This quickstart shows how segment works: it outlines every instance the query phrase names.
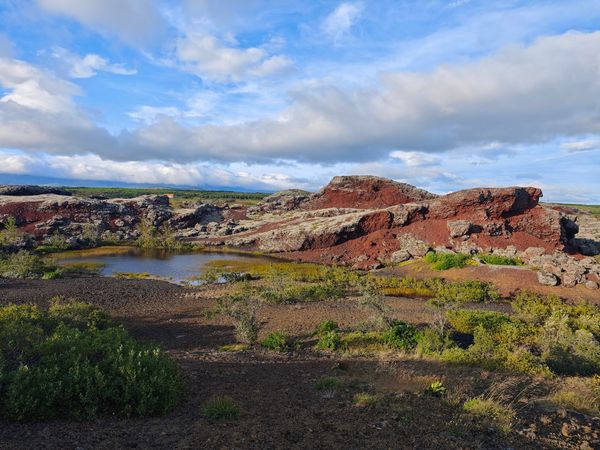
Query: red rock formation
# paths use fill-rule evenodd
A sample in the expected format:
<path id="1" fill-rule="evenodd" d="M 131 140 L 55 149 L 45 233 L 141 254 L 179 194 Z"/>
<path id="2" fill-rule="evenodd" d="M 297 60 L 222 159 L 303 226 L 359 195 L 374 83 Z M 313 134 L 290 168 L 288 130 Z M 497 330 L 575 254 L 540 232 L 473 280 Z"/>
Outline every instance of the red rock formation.
<path id="1" fill-rule="evenodd" d="M 332 181 L 301 207 L 305 209 L 342 208 L 373 209 L 426 200 L 435 198 L 435 195 L 410 185 L 383 178 L 371 176 L 335 176 Z"/>

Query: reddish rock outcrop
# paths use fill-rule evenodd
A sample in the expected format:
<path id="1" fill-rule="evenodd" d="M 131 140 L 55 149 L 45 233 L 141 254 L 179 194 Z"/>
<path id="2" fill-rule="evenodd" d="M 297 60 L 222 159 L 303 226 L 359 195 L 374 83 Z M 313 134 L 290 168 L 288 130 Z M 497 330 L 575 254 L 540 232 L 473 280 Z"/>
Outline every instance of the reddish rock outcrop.
<path id="1" fill-rule="evenodd" d="M 436 198 L 434 194 L 405 183 L 399 183 L 389 179 L 371 176 L 335 176 L 331 182 L 309 200 L 301 206 L 305 209 L 340 208 L 375 209 Z"/>

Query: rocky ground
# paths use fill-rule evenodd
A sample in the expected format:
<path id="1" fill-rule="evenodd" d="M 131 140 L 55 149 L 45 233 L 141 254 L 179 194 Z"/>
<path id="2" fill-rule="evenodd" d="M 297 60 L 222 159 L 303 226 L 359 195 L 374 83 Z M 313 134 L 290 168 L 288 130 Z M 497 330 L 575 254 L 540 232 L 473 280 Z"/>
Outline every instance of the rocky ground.
<path id="1" fill-rule="evenodd" d="M 571 412 L 554 409 L 536 400 L 547 393 L 547 386 L 529 378 L 488 372 L 475 368 L 445 365 L 432 360 L 402 357 L 396 354 L 346 357 L 311 350 L 309 338 L 307 346 L 290 353 L 280 354 L 257 349 L 239 352 L 220 352 L 219 346 L 235 342 L 232 325 L 223 317 L 208 317 L 204 312 L 213 305 L 213 298 L 229 287 L 183 288 L 159 281 L 89 278 L 68 280 L 6 281 L 0 282 L 0 304 L 33 302 L 44 306 L 53 295 L 81 297 L 104 308 L 124 324 L 136 337 L 161 344 L 180 364 L 189 386 L 189 392 L 182 404 L 164 417 L 145 419 L 102 418 L 84 423 L 61 421 L 28 424 L 0 423 L 0 449 L 48 448 L 254 448 L 259 449 L 282 448 L 454 448 L 458 449 L 555 448 L 598 448 L 600 427 L 598 420 Z M 441 379 L 450 391 L 458 395 L 477 395 L 491 385 L 522 392 L 515 404 L 519 419 L 511 432 L 505 436 L 464 413 L 450 401 L 425 394 L 424 389 L 435 379 Z M 326 318 L 350 325 L 365 319 L 365 312 L 351 299 L 298 305 L 262 305 L 258 313 L 263 326 L 262 335 L 274 329 L 287 329 L 291 334 L 308 336 L 316 324 Z M 202 402 L 215 393 L 231 395 L 243 407 L 240 419 L 229 422 L 213 422 L 200 414 Z M 388 299 L 396 318 L 421 324 L 430 320 L 430 310 L 419 300 Z M 379 395 L 383 400 L 375 406 L 359 407 L 353 404 L 353 396 L 360 391 Z M 324 376 L 336 376 L 342 383 L 342 388 L 334 391 L 318 391 L 314 384 Z M 503 303 L 491 308 L 507 308 Z"/>

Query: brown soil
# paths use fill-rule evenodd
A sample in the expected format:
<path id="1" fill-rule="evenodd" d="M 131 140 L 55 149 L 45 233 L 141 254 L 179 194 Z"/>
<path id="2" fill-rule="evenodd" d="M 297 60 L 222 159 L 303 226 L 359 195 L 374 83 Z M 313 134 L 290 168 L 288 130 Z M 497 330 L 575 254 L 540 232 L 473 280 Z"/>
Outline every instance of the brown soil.
<path id="1" fill-rule="evenodd" d="M 32 302 L 45 306 L 54 294 L 82 298 L 104 308 L 139 338 L 159 343 L 178 361 L 188 382 L 189 392 L 181 405 L 164 417 L 141 419 L 102 418 L 84 423 L 61 421 L 26 424 L 0 422 L 0 449 L 57 448 L 107 449 L 120 448 L 343 448 L 354 449 L 377 448 L 520 448 L 579 448 L 585 440 L 592 448 L 600 444 L 598 437 L 599 422 L 574 413 L 543 409 L 530 401 L 518 407 L 519 420 L 512 432 L 506 436 L 492 430 L 461 412 L 460 408 L 433 396 L 424 394 L 424 390 L 434 379 L 442 379 L 450 391 L 475 395 L 490 384 L 512 379 L 516 383 L 526 383 L 532 396 L 543 395 L 547 388 L 532 380 L 490 373 L 474 368 L 446 365 L 430 360 L 409 358 L 394 354 L 365 357 L 345 357 L 314 351 L 309 346 L 287 354 L 272 353 L 259 349 L 240 352 L 218 352 L 220 345 L 235 343 L 232 326 L 222 317 L 209 319 L 203 312 L 213 304 L 211 299 L 228 287 L 184 288 L 158 281 L 91 278 L 87 279 L 35 281 L 5 281 L 0 283 L 0 304 Z M 263 334 L 274 329 L 284 329 L 293 334 L 308 336 L 316 324 L 325 319 L 337 320 L 342 326 L 354 325 L 369 317 L 355 301 L 348 300 L 288 306 L 261 306 L 259 316 L 264 325 Z M 201 416 L 201 403 L 214 394 L 230 394 L 242 406 L 242 414 L 238 421 L 219 423 Z M 425 303 L 417 300 L 389 299 L 398 318 L 422 324 L 431 318 Z M 351 399 L 357 392 L 370 392 L 383 396 L 384 400 L 375 407 L 355 407 Z M 325 392 L 316 390 L 313 385 L 323 376 L 337 376 L 345 387 L 338 391 Z"/>

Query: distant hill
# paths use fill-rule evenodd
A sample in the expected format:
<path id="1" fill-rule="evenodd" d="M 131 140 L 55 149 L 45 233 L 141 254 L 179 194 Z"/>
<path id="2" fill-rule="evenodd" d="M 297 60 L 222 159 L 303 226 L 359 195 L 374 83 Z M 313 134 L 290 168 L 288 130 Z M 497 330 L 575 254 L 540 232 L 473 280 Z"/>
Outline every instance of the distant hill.
<path id="1" fill-rule="evenodd" d="M 81 179 L 70 179 L 64 178 L 14 174 L 4 174 L 0 173 L 0 185 L 4 184 L 11 185 L 17 184 L 62 186 L 69 187 L 102 187 L 125 188 L 140 188 L 144 189 L 153 188 L 167 188 L 191 190 L 241 192 L 252 193 L 250 192 L 270 193 L 274 192 L 273 190 L 257 189 L 252 189 L 236 186 L 223 186 L 201 185 L 197 186 L 169 184 L 143 183 L 130 183 L 118 181 L 87 180 Z"/>

